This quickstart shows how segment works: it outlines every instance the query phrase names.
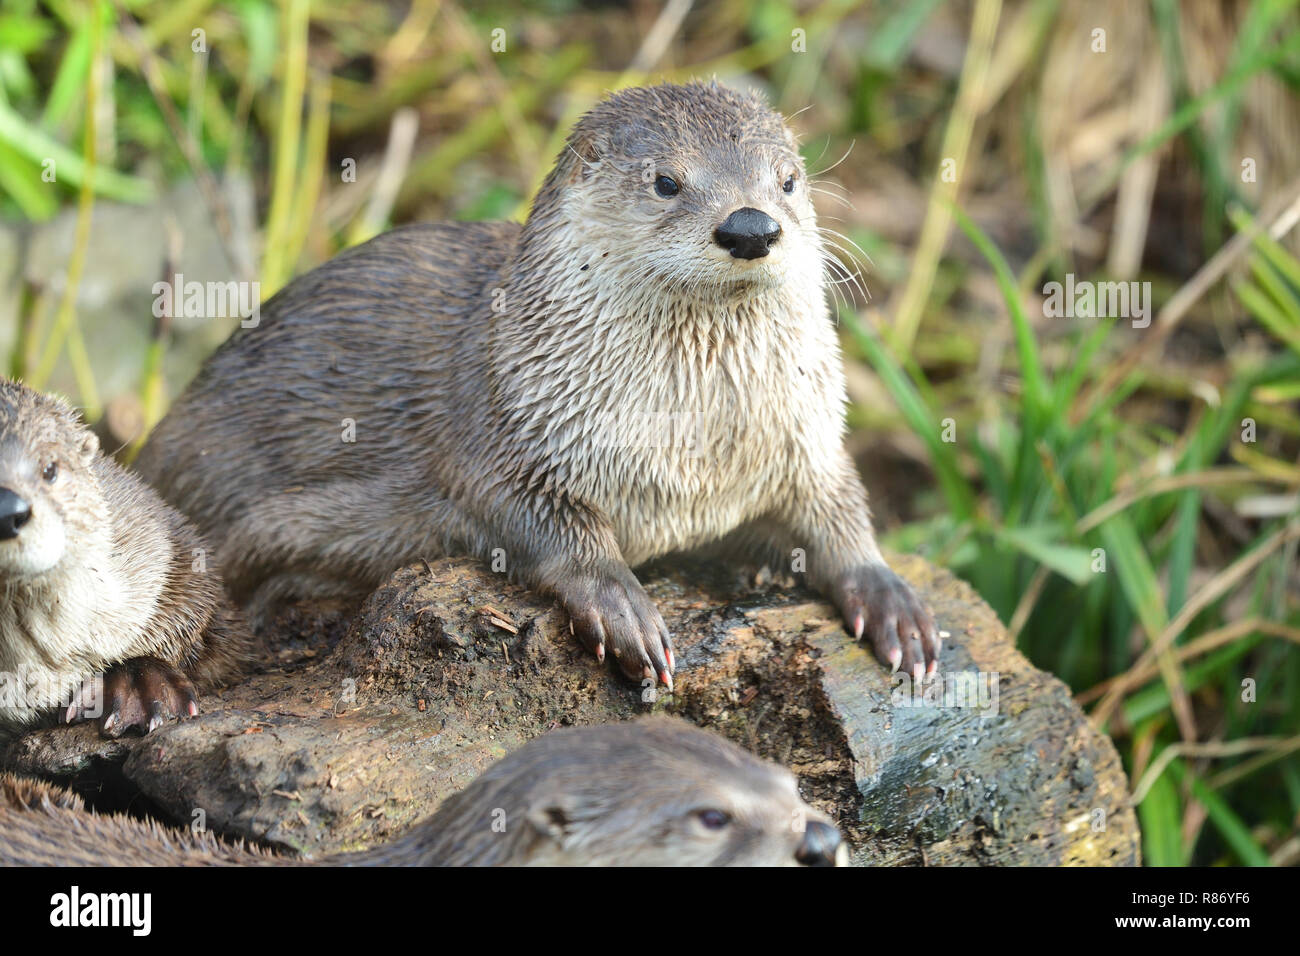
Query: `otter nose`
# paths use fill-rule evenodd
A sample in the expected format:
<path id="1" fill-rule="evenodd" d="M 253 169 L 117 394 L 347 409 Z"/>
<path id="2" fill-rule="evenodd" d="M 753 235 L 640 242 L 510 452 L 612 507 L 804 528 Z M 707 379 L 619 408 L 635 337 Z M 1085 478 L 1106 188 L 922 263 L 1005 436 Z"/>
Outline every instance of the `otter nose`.
<path id="1" fill-rule="evenodd" d="M 731 213 L 725 221 L 715 229 L 714 236 L 716 242 L 734 257 L 752 260 L 766 256 L 781 234 L 781 226 L 769 215 L 751 207 L 743 207 Z"/>
<path id="2" fill-rule="evenodd" d="M 806 866 L 835 866 L 842 839 L 836 827 L 820 821 L 809 821 L 806 825 L 804 837 L 795 854 L 797 862 Z"/>
<path id="3" fill-rule="evenodd" d="M 0 540 L 12 539 L 17 536 L 20 528 L 26 523 L 30 516 L 30 508 L 26 501 L 7 488 L 0 488 Z"/>

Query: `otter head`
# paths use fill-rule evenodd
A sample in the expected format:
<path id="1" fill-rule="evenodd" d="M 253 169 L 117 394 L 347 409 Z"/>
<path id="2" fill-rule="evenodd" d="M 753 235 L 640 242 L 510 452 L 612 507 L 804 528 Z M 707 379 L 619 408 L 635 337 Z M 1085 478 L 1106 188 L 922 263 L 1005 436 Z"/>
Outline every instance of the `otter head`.
<path id="1" fill-rule="evenodd" d="M 463 792 L 448 800 L 428 825 L 442 846 L 433 848 L 434 862 L 489 862 L 538 865 L 738 866 L 833 865 L 845 863 L 848 851 L 831 819 L 802 801 L 792 774 L 775 764 L 761 760 L 716 735 L 674 719 L 652 718 L 631 722 L 561 730 L 542 736 L 491 767 Z M 437 860 L 452 845 L 464 858 Z"/>
<path id="2" fill-rule="evenodd" d="M 82 424 L 70 406 L 13 381 L 0 380 L 0 580 L 33 580 L 59 566 L 74 539 L 94 527 L 100 508 L 96 479 L 88 473 L 99 448 L 97 438 Z"/>
<path id="3" fill-rule="evenodd" d="M 653 292 L 650 281 L 668 291 L 680 290 L 694 297 L 729 297 L 821 274 L 820 243 L 804 165 L 794 137 L 782 118 L 755 95 L 734 91 L 714 82 L 627 89 L 600 103 L 580 120 L 534 209 L 542 210 L 555 201 L 579 244 L 578 265 L 598 273 L 616 272 L 642 294 Z"/>

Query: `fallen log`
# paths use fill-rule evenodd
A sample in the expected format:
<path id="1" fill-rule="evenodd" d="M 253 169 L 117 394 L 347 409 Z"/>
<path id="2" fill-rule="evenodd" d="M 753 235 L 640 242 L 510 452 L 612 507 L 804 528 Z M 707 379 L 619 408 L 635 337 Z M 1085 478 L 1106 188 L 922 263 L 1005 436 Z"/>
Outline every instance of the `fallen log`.
<path id="1" fill-rule="evenodd" d="M 1109 738 L 1093 729 L 1060 680 L 1037 670 L 1019 653 L 992 611 L 964 583 L 916 558 L 899 558 L 895 567 L 920 591 L 947 632 L 941 679 L 913 688 L 849 639 L 829 606 L 804 589 L 750 581 L 712 564 L 655 567 L 641 576 L 674 635 L 678 667 L 673 694 L 630 685 L 590 657 L 571 636 L 564 611 L 467 559 L 437 560 L 401 569 L 351 617 L 347 609 L 297 609 L 276 623 L 271 661 L 244 682 L 203 700 L 200 717 L 160 728 L 146 737 L 105 742 L 88 726 L 36 730 L 8 746 L 0 766 L 68 784 L 99 808 L 130 810 L 313 855 L 371 846 L 403 831 L 506 752 L 559 725 L 625 720 L 650 709 L 675 713 L 793 769 L 808 800 L 836 817 L 860 865 L 1133 865 L 1139 861 L 1138 831 L 1121 763 Z"/>

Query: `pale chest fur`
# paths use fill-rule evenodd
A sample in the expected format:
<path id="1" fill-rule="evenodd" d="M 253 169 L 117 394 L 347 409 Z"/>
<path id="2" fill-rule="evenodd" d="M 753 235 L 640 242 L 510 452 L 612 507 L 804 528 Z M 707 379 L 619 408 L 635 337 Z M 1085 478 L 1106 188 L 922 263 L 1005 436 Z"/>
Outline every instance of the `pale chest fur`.
<path id="1" fill-rule="evenodd" d="M 701 315 L 678 310 L 667 316 L 651 316 L 644 322 L 602 322 L 590 327 L 595 344 L 545 425 L 550 456 L 566 487 L 609 517 L 626 561 L 633 565 L 671 551 L 692 549 L 712 542 L 746 522 L 771 514 L 776 506 L 833 473 L 842 443 L 844 383 L 835 331 L 823 309 L 810 304 L 804 314 L 771 316 L 772 305 L 758 302 Z"/>
<path id="2" fill-rule="evenodd" d="M 22 723 L 44 709 L 63 702 L 82 680 L 102 671 L 113 662 L 151 652 L 150 630 L 165 584 L 170 549 L 165 539 L 147 556 L 124 552 L 109 540 L 79 543 L 82 553 L 99 555 L 98 560 L 66 561 L 39 582 L 10 581 L 3 584 L 4 598 L 0 610 L 0 724 Z"/>

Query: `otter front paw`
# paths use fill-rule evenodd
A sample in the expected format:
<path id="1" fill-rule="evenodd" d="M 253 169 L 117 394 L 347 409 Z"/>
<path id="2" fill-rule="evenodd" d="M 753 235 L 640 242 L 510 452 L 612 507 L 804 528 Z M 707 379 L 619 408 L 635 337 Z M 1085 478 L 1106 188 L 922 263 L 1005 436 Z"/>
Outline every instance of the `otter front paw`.
<path id="1" fill-rule="evenodd" d="M 71 723 L 86 720 L 94 721 L 104 736 L 116 738 L 132 728 L 148 733 L 167 720 L 198 715 L 197 693 L 188 677 L 173 666 L 155 658 L 139 657 L 111 667 L 101 679 L 93 678 L 84 682 L 64 714 L 65 721 Z"/>
<path id="2" fill-rule="evenodd" d="M 856 640 L 867 636 L 879 660 L 897 671 L 900 667 L 915 679 L 937 672 L 941 638 L 930 614 L 909 585 L 884 564 L 868 564 L 849 572 L 838 581 L 832 596 Z"/>
<path id="3" fill-rule="evenodd" d="M 568 581 L 558 588 L 562 602 L 570 616 L 571 630 L 587 648 L 603 661 L 607 647 L 612 650 L 616 662 L 625 675 L 634 680 L 657 679 L 671 689 L 675 663 L 669 632 L 658 610 L 629 569 L 611 568 L 600 572 L 584 574 Z"/>

